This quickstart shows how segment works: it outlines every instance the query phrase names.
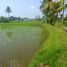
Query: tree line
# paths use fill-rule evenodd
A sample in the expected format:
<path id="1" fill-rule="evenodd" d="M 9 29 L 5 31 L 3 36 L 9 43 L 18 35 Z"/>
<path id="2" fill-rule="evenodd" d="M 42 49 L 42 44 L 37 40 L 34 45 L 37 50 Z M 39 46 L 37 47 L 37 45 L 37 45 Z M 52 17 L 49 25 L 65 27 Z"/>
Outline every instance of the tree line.
<path id="1" fill-rule="evenodd" d="M 0 23 L 7 23 L 13 21 L 25 21 L 30 19 L 28 18 L 24 18 L 18 17 L 10 16 L 10 14 L 12 11 L 10 7 L 8 5 L 5 11 L 7 13 L 8 17 L 0 16 Z"/>
<path id="2" fill-rule="evenodd" d="M 13 21 L 23 21 L 36 20 L 41 20 L 40 16 L 37 16 L 33 19 L 28 18 L 24 18 L 18 17 L 10 16 L 10 14 L 12 11 L 10 7 L 8 5 L 5 11 L 6 12 L 8 17 L 0 16 L 0 23 L 7 23 Z"/>

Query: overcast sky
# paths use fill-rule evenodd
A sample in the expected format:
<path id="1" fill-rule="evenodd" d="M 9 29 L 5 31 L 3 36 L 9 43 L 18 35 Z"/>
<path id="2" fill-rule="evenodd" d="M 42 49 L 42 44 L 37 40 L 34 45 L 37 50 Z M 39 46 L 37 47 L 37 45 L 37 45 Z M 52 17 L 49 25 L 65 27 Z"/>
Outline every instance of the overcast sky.
<path id="1" fill-rule="evenodd" d="M 9 15 L 14 16 L 20 17 L 19 16 L 23 18 L 23 17 L 34 18 L 36 17 L 34 16 L 42 16 L 42 14 L 40 10 L 40 8 L 41 2 L 39 2 L 43 0 L 0 0 L 0 16 L 7 16 L 7 14 L 5 12 L 6 7 L 9 6 L 11 7 L 12 13 Z M 65 11 L 65 13 L 66 13 L 66 12 Z M 66 1 L 67 1 L 67 0 L 66 0 Z"/>

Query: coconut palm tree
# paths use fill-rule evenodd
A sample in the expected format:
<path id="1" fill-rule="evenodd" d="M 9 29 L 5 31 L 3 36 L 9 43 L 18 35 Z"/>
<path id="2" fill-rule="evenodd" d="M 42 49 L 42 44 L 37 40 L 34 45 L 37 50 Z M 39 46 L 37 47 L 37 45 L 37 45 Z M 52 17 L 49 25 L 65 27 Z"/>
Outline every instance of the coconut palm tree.
<path id="1" fill-rule="evenodd" d="M 54 0 L 56 1 L 52 0 L 42 0 L 44 1 L 40 3 L 42 3 L 41 8 L 40 6 L 42 13 L 43 11 L 44 16 L 45 14 L 47 18 L 47 15 L 51 20 L 51 16 L 54 21 L 54 17 L 56 20 L 58 17 L 58 13 L 62 11 L 62 10 L 66 8 L 66 6 L 63 6 L 62 8 L 62 2 L 64 5 L 64 0 L 63 1 L 59 0 Z M 64 10 L 63 12 L 63 17 L 64 15 Z M 50 16 L 48 16 L 49 13 Z"/>
<path id="2" fill-rule="evenodd" d="M 8 5 L 5 12 L 8 14 L 8 19 L 9 17 L 9 13 L 11 13 L 12 12 L 10 7 Z"/>
<path id="3" fill-rule="evenodd" d="M 58 9 L 60 5 L 58 4 L 61 2 L 54 2 L 51 0 L 45 0 L 44 2 L 43 0 L 41 7 L 40 7 L 42 12 L 46 15 L 46 17 L 47 21 L 49 17 L 49 22 L 51 22 L 52 18 L 53 17 L 58 15 L 57 11 L 57 9 Z M 57 15 L 54 14 L 56 14 L 57 12 Z"/>
<path id="4" fill-rule="evenodd" d="M 42 12 L 45 16 L 46 22 L 47 20 L 48 18 L 50 23 L 50 18 L 47 16 L 50 16 L 50 5 L 52 1 L 53 0 L 43 0 L 43 2 L 41 2 L 42 4 L 40 8 Z"/>

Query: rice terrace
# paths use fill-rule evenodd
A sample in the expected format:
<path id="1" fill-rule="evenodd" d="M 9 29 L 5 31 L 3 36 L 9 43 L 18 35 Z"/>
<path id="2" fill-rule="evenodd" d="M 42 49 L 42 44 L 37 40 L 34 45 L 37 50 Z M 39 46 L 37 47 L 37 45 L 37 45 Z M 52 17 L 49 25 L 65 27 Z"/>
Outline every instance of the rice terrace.
<path id="1" fill-rule="evenodd" d="M 67 0 L 15 0 L 17 1 L 13 0 L 2 0 L 0 3 L 0 67 L 67 67 Z"/>

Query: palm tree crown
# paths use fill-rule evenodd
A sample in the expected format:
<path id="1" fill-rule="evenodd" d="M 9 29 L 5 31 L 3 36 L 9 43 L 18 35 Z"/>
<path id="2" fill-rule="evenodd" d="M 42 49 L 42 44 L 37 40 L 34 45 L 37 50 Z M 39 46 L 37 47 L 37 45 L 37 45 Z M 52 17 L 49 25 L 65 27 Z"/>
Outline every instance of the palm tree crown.
<path id="1" fill-rule="evenodd" d="M 12 12 L 10 7 L 8 6 L 7 5 L 6 12 L 7 14 L 8 12 L 8 16 L 9 18 L 9 13 L 11 13 Z"/>

